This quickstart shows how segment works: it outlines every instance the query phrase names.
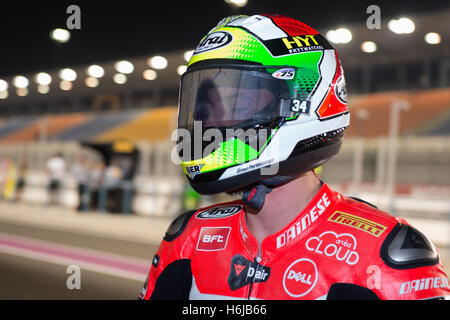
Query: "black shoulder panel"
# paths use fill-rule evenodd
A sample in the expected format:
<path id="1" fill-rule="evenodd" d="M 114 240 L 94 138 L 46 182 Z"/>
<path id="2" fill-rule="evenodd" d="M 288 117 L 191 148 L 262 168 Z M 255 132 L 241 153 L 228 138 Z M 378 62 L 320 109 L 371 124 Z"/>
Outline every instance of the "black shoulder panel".
<path id="1" fill-rule="evenodd" d="M 190 260 L 186 259 L 177 260 L 168 265 L 161 273 L 156 281 L 154 289 L 150 298 L 150 300 L 188 300 L 192 282 L 192 273 Z"/>
<path id="2" fill-rule="evenodd" d="M 163 240 L 168 241 L 172 241 L 178 237 L 180 235 L 181 235 L 193 214 L 195 214 L 196 210 L 192 210 L 184 213 L 177 217 L 171 224 L 167 230 L 163 239 Z"/>
<path id="3" fill-rule="evenodd" d="M 379 209 L 376 206 L 366 201 L 356 197 L 350 197 L 350 198 L 359 202 L 365 203 L 366 204 L 376 209 Z"/>
<path id="4" fill-rule="evenodd" d="M 380 255 L 384 262 L 389 266 L 395 269 L 408 269 L 426 266 L 435 265 L 440 260 L 437 252 L 430 240 L 424 235 L 416 229 L 407 225 L 398 223 L 386 238 L 381 248 Z"/>
<path id="5" fill-rule="evenodd" d="M 367 288 L 353 284 L 345 283 L 336 283 L 331 286 L 329 291 L 327 295 L 327 300 L 379 300 L 379 298 L 374 292 Z"/>

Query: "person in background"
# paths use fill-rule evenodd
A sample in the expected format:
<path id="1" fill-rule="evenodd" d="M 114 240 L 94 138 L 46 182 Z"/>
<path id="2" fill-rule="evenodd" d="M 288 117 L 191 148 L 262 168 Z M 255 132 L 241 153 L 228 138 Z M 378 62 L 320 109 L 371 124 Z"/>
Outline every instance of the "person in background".
<path id="1" fill-rule="evenodd" d="M 90 192 L 91 204 L 91 209 L 96 209 L 98 206 L 98 197 L 100 187 L 103 185 L 105 169 L 105 163 L 102 161 L 89 161 L 88 167 L 90 168 L 88 177 Z"/>
<path id="2" fill-rule="evenodd" d="M 14 200 L 16 186 L 17 174 L 17 168 L 15 164 L 10 158 L 6 158 L 3 162 L 3 181 L 2 198 L 5 200 Z"/>
<path id="3" fill-rule="evenodd" d="M 26 177 L 28 170 L 28 163 L 26 158 L 22 158 L 18 166 L 18 170 L 16 184 L 15 201 L 21 201 L 22 199 L 23 191 L 25 187 L 26 183 Z"/>
<path id="4" fill-rule="evenodd" d="M 87 164 L 87 159 L 82 155 L 78 155 L 71 169 L 71 173 L 73 178 L 77 181 L 78 188 L 79 202 L 77 209 L 79 211 L 86 211 L 89 207 L 89 198 L 90 198 L 89 194 L 88 173 L 89 175 Z"/>
<path id="5" fill-rule="evenodd" d="M 66 168 L 66 162 L 61 153 L 57 152 L 46 162 L 46 171 L 48 175 L 49 179 L 48 189 L 49 193 L 49 199 L 48 204 L 50 205 L 59 203 L 59 197 L 65 174 Z"/>
<path id="6" fill-rule="evenodd" d="M 109 189 L 110 188 L 118 187 L 122 180 L 123 176 L 123 172 L 119 165 L 116 161 L 112 161 L 110 165 L 106 167 L 104 177 L 104 187 Z"/>

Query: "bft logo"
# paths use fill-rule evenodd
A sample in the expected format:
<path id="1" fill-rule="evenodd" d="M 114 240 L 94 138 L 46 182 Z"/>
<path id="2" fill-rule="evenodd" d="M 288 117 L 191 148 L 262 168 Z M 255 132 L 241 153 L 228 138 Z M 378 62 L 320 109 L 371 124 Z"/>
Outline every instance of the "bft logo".
<path id="1" fill-rule="evenodd" d="M 225 249 L 231 229 L 230 227 L 203 227 L 201 230 L 196 249 L 199 251 L 217 251 Z"/>

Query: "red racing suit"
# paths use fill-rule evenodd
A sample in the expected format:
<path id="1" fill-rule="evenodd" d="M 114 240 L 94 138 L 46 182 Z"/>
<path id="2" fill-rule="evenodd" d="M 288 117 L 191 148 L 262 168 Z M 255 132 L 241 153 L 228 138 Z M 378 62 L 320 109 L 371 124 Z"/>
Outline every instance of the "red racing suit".
<path id="1" fill-rule="evenodd" d="M 240 200 L 189 212 L 180 216 L 171 224 L 153 260 L 148 278 L 139 296 L 142 299 L 273 299 L 279 300 L 296 299 L 438 299 L 450 296 L 449 285 L 437 252 L 433 245 L 425 236 L 402 219 L 391 216 L 362 201 L 346 197 L 323 184 L 320 190 L 302 212 L 282 230 L 265 238 L 261 243 L 260 254 L 257 241 L 247 228 L 244 207 Z"/>

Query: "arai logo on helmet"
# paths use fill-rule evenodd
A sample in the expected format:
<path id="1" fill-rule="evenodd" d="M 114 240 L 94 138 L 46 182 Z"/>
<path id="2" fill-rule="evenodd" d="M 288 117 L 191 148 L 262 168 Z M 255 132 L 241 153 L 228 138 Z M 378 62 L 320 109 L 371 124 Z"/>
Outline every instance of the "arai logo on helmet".
<path id="1" fill-rule="evenodd" d="M 229 33 L 224 31 L 217 31 L 219 32 L 214 32 L 205 37 L 200 43 L 195 50 L 193 54 L 197 54 L 217 49 L 225 46 L 229 44 L 233 40 L 233 36 Z"/>
<path id="2" fill-rule="evenodd" d="M 273 77 L 278 79 L 285 80 L 290 80 L 294 79 L 295 71 L 293 68 L 284 68 L 279 70 L 278 70 L 273 73 L 272 74 Z"/>
<path id="3" fill-rule="evenodd" d="M 239 205 L 230 205 L 228 206 L 223 206 L 211 208 L 200 212 L 196 215 L 197 218 L 202 219 L 212 219 L 223 218 L 231 216 L 241 211 L 243 206 Z"/>

